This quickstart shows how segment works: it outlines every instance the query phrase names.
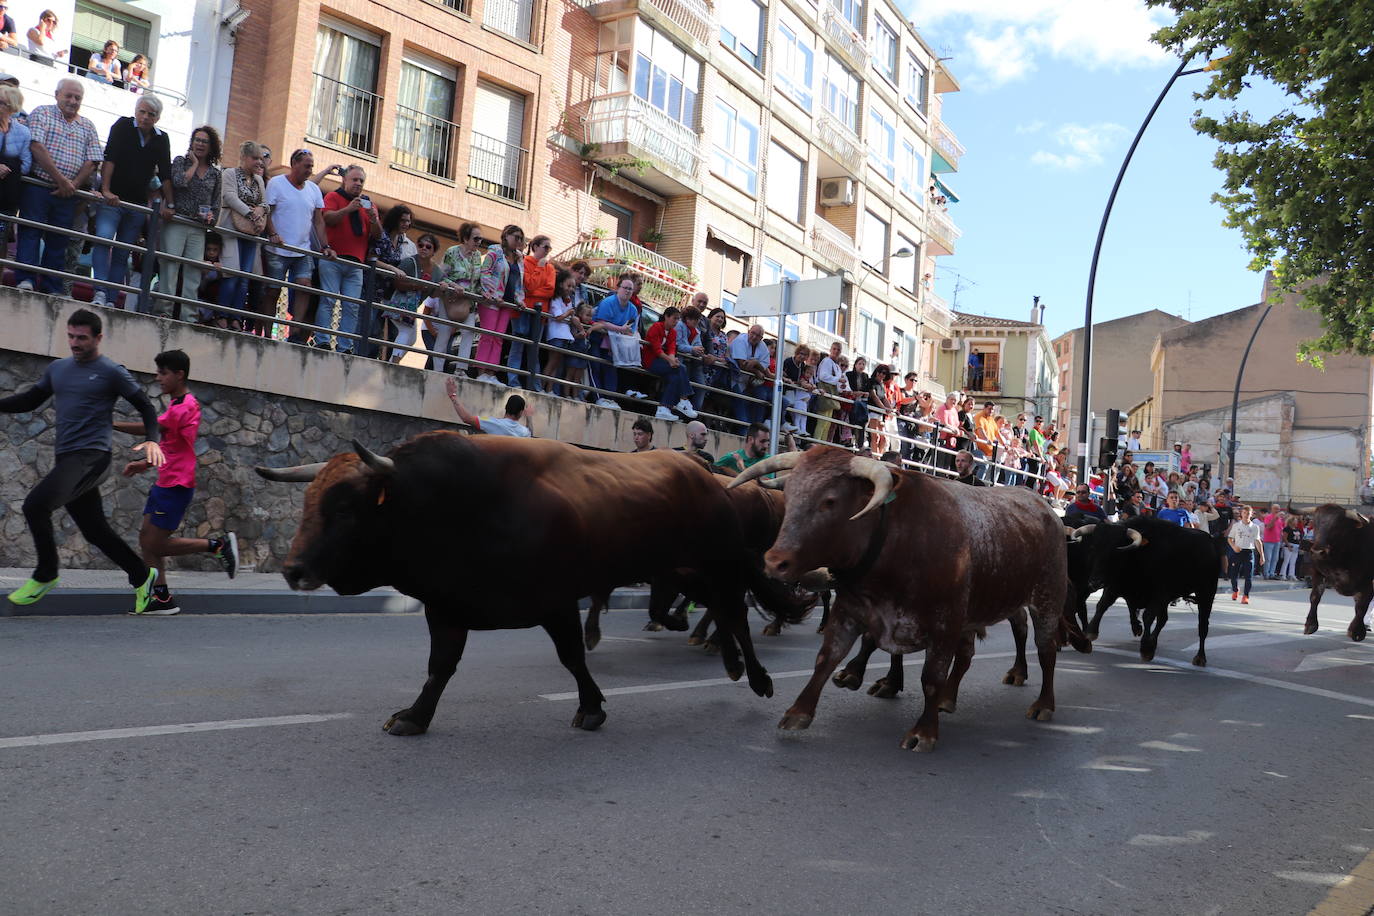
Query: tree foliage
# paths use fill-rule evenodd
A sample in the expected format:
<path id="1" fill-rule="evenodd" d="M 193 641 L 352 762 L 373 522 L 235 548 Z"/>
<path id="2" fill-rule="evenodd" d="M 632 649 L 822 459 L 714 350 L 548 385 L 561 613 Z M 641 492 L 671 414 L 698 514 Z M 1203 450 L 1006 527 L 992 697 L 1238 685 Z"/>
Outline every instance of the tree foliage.
<path id="1" fill-rule="evenodd" d="M 1299 356 L 1320 362 L 1320 352 L 1374 355 L 1374 138 L 1374 0 L 1146 0 L 1150 6 L 1172 8 L 1179 20 L 1152 36 L 1158 44 L 1201 61 L 1230 55 L 1213 66 L 1213 78 L 1197 99 L 1237 100 L 1253 77 L 1265 78 L 1286 92 L 1292 104 L 1266 121 L 1235 108 L 1220 119 L 1195 113 L 1194 129 L 1220 143 L 1214 162 L 1224 176 L 1223 191 L 1213 196 L 1227 211 L 1226 225 L 1241 229 L 1258 271 L 1273 265 L 1281 290 L 1302 290 L 1304 306 L 1318 311 L 1324 319 L 1324 336 L 1301 345 Z"/>

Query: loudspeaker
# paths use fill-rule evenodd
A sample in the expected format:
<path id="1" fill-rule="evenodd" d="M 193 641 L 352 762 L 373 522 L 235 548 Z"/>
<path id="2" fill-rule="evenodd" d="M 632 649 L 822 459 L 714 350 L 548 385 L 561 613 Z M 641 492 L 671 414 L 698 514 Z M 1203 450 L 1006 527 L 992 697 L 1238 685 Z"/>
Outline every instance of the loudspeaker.
<path id="1" fill-rule="evenodd" d="M 1117 460 L 1118 450 L 1118 440 L 1110 435 L 1102 437 L 1099 441 L 1097 468 L 1111 468 Z"/>

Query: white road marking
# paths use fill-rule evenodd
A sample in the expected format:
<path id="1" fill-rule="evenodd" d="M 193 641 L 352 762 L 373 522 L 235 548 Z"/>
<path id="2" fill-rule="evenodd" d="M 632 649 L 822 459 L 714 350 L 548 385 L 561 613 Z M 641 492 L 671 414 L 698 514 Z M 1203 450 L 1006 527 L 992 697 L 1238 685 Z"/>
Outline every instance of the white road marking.
<path id="1" fill-rule="evenodd" d="M 1152 664 L 1155 666 L 1164 665 L 1201 675 L 1208 675 L 1223 678 L 1240 680 L 1305 694 L 1338 700 L 1368 707 L 1374 707 L 1374 698 L 1360 697 L 1303 684 L 1299 684 L 1247 673 L 1212 667 L 1196 667 L 1187 662 L 1164 658 L 1157 656 Z M 1095 647 L 1093 652 L 1100 652 L 1127 657 L 1138 657 L 1137 652 L 1103 647 Z"/>
<path id="2" fill-rule="evenodd" d="M 620 637 L 604 636 L 600 638 L 604 641 L 624 641 L 644 643 L 654 642 L 654 640 L 648 638 L 630 637 Z"/>
<path id="3" fill-rule="evenodd" d="M 1315 670 L 1324 670 L 1335 667 L 1355 665 L 1374 665 L 1374 652 L 1360 644 L 1326 652 L 1316 653 L 1306 656 L 1294 670 L 1300 672 Z"/>
<path id="4" fill-rule="evenodd" d="M 1088 769 L 1140 773 L 1151 772 L 1152 767 L 1136 765 L 1148 762 L 1134 757 L 1126 757 L 1104 756 L 1091 761 L 1079 768 Z"/>
<path id="5" fill-rule="evenodd" d="M 1144 834 L 1133 837 L 1128 841 L 1128 845 L 1143 847 L 1150 847 L 1188 845 L 1194 845 L 1199 844 L 1213 837 L 1214 833 L 1198 830 L 1192 830 L 1181 836 L 1152 835 Z"/>
<path id="6" fill-rule="evenodd" d="M 1346 875 L 1334 873 L 1324 873 L 1297 871 L 1283 871 L 1273 873 L 1277 878 L 1302 883 L 1333 887 L 1337 886 L 1346 880 Z"/>
<path id="7" fill-rule="evenodd" d="M 27 736 L 7 738 L 0 738 L 0 748 L 39 746 L 127 738 L 186 733 L 315 723 L 352 717 L 351 713 L 313 714 L 190 723 Z"/>
<path id="8" fill-rule="evenodd" d="M 1201 749 L 1163 741 L 1148 741 L 1139 744 L 1139 747 L 1150 750 L 1157 750 L 1175 752 L 1200 752 Z"/>
<path id="9" fill-rule="evenodd" d="M 1285 779 L 1290 778 L 1288 775 L 1282 774 L 1272 771 L 1263 771 L 1264 775 L 1269 775 L 1278 778 Z"/>
<path id="10" fill-rule="evenodd" d="M 1308 639 L 1300 632 L 1253 631 L 1219 636 L 1209 636 L 1208 641 L 1208 648 L 1233 648 L 1256 646 Z M 1196 651 L 1200 644 L 1193 642 L 1183 651 Z"/>

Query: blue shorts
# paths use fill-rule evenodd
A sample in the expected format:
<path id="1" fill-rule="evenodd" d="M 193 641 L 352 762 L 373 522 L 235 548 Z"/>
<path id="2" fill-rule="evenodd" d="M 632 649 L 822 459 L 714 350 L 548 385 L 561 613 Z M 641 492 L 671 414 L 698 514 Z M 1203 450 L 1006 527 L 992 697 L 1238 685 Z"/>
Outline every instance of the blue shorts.
<path id="1" fill-rule="evenodd" d="M 177 486 L 173 487 L 162 487 L 154 485 L 150 490 L 144 510 L 153 525 L 168 532 L 178 530 L 194 495 L 194 488 Z"/>

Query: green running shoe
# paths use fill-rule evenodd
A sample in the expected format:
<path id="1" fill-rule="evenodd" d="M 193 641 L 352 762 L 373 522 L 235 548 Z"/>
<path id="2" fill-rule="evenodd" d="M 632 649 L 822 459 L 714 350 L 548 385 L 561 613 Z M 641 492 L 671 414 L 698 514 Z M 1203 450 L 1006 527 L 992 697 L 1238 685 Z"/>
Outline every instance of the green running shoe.
<path id="1" fill-rule="evenodd" d="M 22 586 L 8 594 L 8 600 L 15 605 L 23 606 L 32 605 L 42 598 L 58 584 L 60 578 L 55 578 L 48 582 L 39 582 L 31 577 Z"/>
<path id="2" fill-rule="evenodd" d="M 157 577 L 157 569 L 149 569 L 147 577 L 143 583 L 135 588 L 135 603 L 133 612 L 136 616 L 143 614 L 152 602 L 154 595 L 154 587 Z"/>

